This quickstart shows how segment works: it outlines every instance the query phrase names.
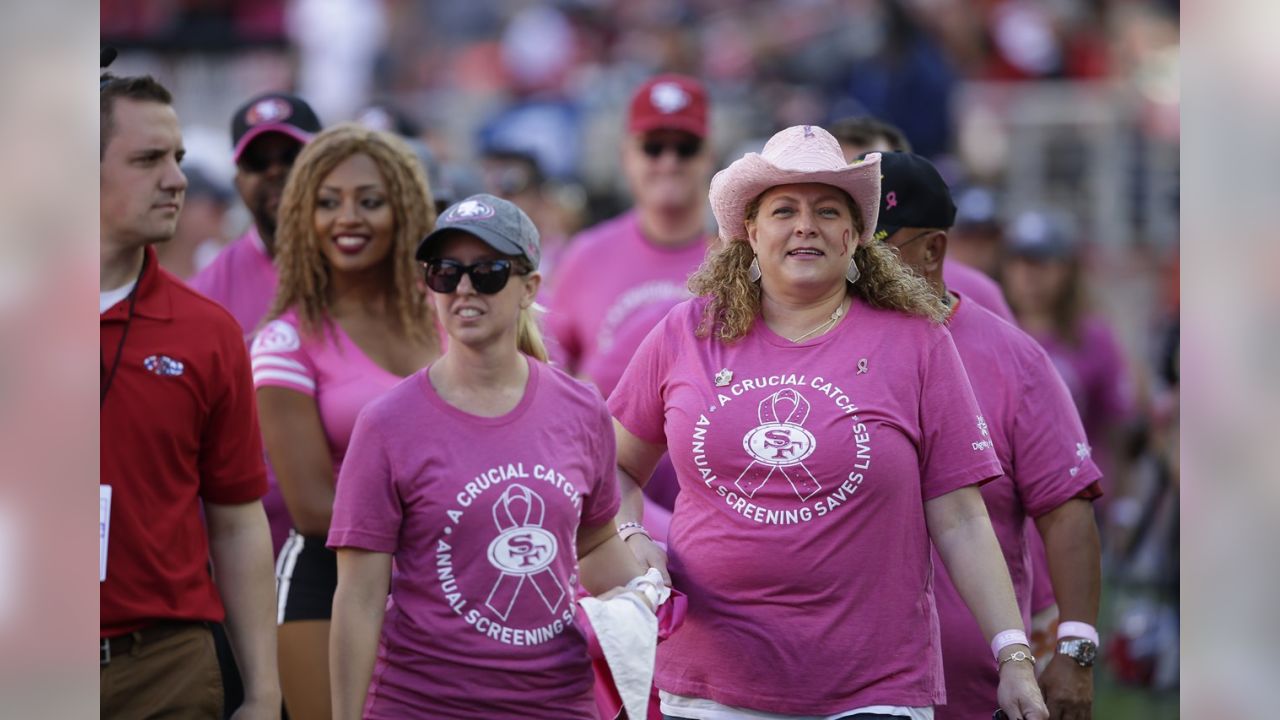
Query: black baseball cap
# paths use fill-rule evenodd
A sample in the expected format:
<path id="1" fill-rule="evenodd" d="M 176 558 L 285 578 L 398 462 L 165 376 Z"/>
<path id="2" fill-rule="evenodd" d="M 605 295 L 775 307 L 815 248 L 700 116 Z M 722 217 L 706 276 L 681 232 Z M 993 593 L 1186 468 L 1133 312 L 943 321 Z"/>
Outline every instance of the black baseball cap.
<path id="1" fill-rule="evenodd" d="M 323 129 L 313 109 L 302 99 L 289 94 L 272 92 L 254 97 L 235 111 L 232 122 L 233 159 L 238 162 L 245 149 L 252 140 L 265 133 L 274 132 L 289 136 L 304 144 Z"/>
<path id="2" fill-rule="evenodd" d="M 881 188 L 880 209 L 874 239 L 882 241 L 901 228 L 906 227 L 949 229 L 954 224 L 956 209 L 949 188 L 933 164 L 922 156 L 905 152 L 887 152 L 881 154 Z"/>

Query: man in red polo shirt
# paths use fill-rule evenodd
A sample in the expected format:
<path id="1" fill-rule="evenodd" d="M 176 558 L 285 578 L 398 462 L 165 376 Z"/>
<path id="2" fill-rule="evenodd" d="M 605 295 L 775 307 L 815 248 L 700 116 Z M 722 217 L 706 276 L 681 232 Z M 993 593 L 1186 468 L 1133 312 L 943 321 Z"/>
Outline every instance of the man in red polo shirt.
<path id="1" fill-rule="evenodd" d="M 151 78 L 105 78 L 101 85 L 101 276 L 100 700 L 102 718 L 161 716 L 221 718 L 223 694 L 209 623 L 226 621 L 245 682 L 246 699 L 235 718 L 278 718 L 280 705 L 273 610 L 274 592 L 269 532 L 261 501 L 266 483 L 247 352 L 239 326 L 225 310 L 191 290 L 158 266 L 152 243 L 167 241 L 174 232 L 187 181 L 178 166 L 183 154 L 180 126 L 167 90 Z"/>

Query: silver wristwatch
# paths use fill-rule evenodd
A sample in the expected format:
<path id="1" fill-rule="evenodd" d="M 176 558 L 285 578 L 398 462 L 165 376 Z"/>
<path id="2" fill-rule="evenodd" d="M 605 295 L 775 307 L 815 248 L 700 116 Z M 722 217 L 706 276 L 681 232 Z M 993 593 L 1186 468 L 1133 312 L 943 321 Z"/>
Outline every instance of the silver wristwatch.
<path id="1" fill-rule="evenodd" d="M 1074 660 L 1079 666 L 1088 668 L 1093 666 L 1097 656 L 1097 645 L 1090 640 L 1081 638 L 1068 638 L 1059 640 L 1056 651 L 1060 655 L 1064 655 Z"/>

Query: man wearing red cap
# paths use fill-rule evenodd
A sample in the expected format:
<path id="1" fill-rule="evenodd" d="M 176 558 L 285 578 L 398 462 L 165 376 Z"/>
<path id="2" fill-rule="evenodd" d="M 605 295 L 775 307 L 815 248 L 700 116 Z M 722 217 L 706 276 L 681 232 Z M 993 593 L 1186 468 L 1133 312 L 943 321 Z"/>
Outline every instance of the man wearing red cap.
<path id="1" fill-rule="evenodd" d="M 635 201 L 634 209 L 587 230 L 571 242 L 554 279 L 546 322 L 567 371 L 593 381 L 606 396 L 611 391 L 640 341 L 671 307 L 689 296 L 685 281 L 703 258 L 708 243 L 705 190 L 712 170 L 712 157 L 707 141 L 707 94 L 695 79 L 671 74 L 654 77 L 639 88 L 631 98 L 627 132 L 621 151 L 622 170 Z"/>
<path id="2" fill-rule="evenodd" d="M 674 305 L 688 298 L 687 279 L 702 261 L 708 247 L 706 190 L 714 165 L 708 141 L 708 97 L 700 81 L 683 75 L 663 74 L 652 78 L 637 89 L 630 100 L 627 133 L 621 149 L 622 170 L 635 201 L 633 209 L 587 230 L 571 241 L 552 280 L 545 324 L 553 344 L 552 354 L 573 374 L 593 381 L 606 397 L 612 391 L 641 341 Z M 674 500 L 674 475 L 664 460 L 648 489 L 669 509 Z M 662 482 L 664 465 L 672 482 Z"/>

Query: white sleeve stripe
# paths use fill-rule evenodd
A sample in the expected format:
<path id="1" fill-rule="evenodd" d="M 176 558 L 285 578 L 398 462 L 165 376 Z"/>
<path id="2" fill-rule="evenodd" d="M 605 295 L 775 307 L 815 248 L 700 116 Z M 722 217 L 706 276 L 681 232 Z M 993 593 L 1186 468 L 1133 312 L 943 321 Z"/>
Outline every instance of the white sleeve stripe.
<path id="1" fill-rule="evenodd" d="M 261 367 L 270 366 L 307 373 L 307 369 L 302 363 L 282 357 L 270 355 L 262 355 L 252 357 L 252 369 L 257 370 Z"/>
<path id="2" fill-rule="evenodd" d="M 310 378 L 298 373 L 269 369 L 254 371 L 253 376 L 255 388 L 263 385 L 265 381 L 274 380 L 304 388 L 311 391 L 315 391 L 315 382 Z"/>

